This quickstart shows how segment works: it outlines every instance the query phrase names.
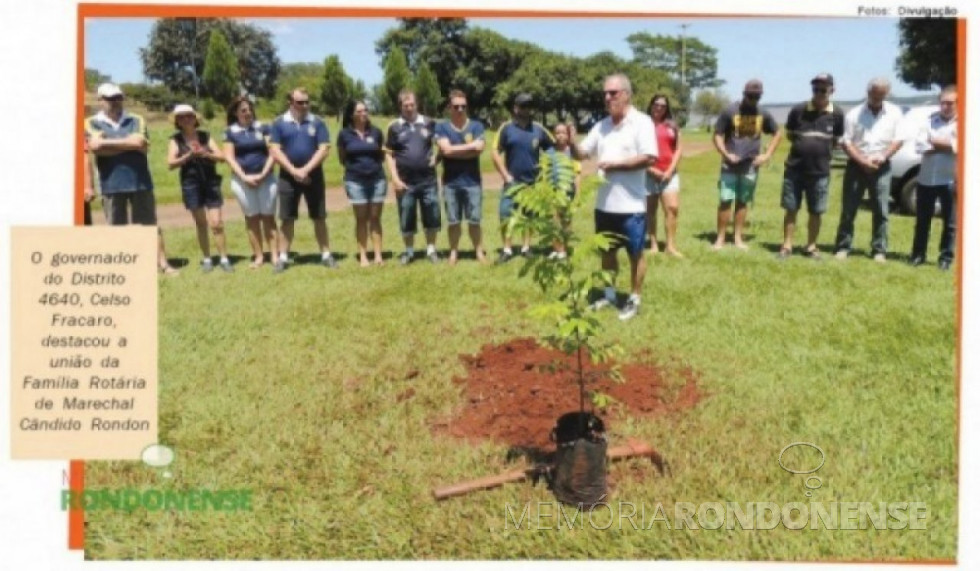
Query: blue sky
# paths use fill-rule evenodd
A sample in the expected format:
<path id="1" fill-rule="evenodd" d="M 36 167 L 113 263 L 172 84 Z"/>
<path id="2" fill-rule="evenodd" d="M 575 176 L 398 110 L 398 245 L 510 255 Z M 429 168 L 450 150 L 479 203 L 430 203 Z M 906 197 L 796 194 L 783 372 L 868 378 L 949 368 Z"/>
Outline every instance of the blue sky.
<path id="1" fill-rule="evenodd" d="M 918 93 L 895 76 L 894 65 L 899 46 L 896 19 L 860 18 L 808 18 L 787 19 L 761 18 L 642 19 L 632 18 L 574 19 L 470 19 L 470 25 L 489 28 L 511 38 L 534 42 L 550 50 L 582 56 L 608 50 L 628 58 L 631 54 L 624 38 L 635 32 L 680 35 L 682 23 L 690 24 L 685 33 L 719 49 L 719 77 L 727 82 L 723 88 L 731 95 L 737 95 L 746 80 L 758 76 L 765 83 L 765 103 L 792 102 L 809 98 L 809 78 L 827 70 L 835 76 L 838 100 L 863 99 L 866 84 L 871 77 L 884 76 L 892 80 L 894 96 L 914 95 Z M 373 43 L 396 21 L 386 18 L 358 19 L 309 19 L 255 19 L 249 21 L 272 32 L 282 62 L 322 61 L 329 54 L 338 54 L 349 74 L 371 85 L 381 81 L 381 72 Z M 143 81 L 138 49 L 147 43 L 153 19 L 90 19 L 86 24 L 86 67 L 96 68 L 120 82 Z"/>

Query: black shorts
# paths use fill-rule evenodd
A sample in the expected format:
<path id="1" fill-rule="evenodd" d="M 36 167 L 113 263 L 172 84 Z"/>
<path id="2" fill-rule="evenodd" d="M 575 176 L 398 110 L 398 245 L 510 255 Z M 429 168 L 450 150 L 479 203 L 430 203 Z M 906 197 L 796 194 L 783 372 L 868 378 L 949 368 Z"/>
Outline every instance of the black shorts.
<path id="1" fill-rule="evenodd" d="M 186 210 L 197 210 L 203 208 L 218 208 L 222 206 L 223 200 L 221 193 L 221 178 L 220 176 L 215 179 L 204 182 L 195 179 L 182 181 L 182 197 Z"/>
<path id="2" fill-rule="evenodd" d="M 325 193 L 325 184 L 322 170 L 317 169 L 310 173 L 310 182 L 305 184 L 295 181 L 291 176 L 284 172 L 280 172 L 278 183 L 279 207 L 279 216 L 281 220 L 294 220 L 298 218 L 300 198 L 304 198 L 310 218 L 316 220 L 326 218 Z"/>

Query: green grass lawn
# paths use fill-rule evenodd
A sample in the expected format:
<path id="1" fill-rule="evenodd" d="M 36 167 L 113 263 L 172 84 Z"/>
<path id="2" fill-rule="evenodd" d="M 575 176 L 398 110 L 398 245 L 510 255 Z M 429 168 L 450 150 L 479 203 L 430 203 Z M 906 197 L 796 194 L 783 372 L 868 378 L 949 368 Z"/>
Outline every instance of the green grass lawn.
<path id="1" fill-rule="evenodd" d="M 176 448 L 172 479 L 138 462 L 90 462 L 86 487 L 253 489 L 253 512 L 89 512 L 86 557 L 94 559 L 428 559 L 751 559 L 776 560 L 954 559 L 957 545 L 957 476 L 955 434 L 954 277 L 931 266 L 913 269 L 903 263 L 912 241 L 913 218 L 891 217 L 891 261 L 882 267 L 859 253 L 846 261 L 776 260 L 783 214 L 778 205 L 785 144 L 777 160 L 762 171 L 749 231 L 751 250 L 712 252 L 718 156 L 710 151 L 683 161 L 679 245 L 686 259 L 653 258 L 647 278 L 640 315 L 624 324 L 611 312 L 602 315 L 608 339 L 620 342 L 629 356 L 675 369 L 687 365 L 700 373 L 700 388 L 710 395 L 692 410 L 653 419 L 629 419 L 609 426 L 613 444 L 633 435 L 652 443 L 672 465 L 672 475 L 660 476 L 650 467 L 641 479 L 619 466 L 610 501 L 618 518 L 618 501 L 647 506 L 647 519 L 659 501 L 670 514 L 678 502 L 925 502 L 929 511 L 925 530 L 717 530 L 635 529 L 515 530 L 507 519 L 507 505 L 518 514 L 529 501 L 534 527 L 555 525 L 536 505 L 553 499 L 546 487 L 517 484 L 436 504 L 431 488 L 506 470 L 504 445 L 472 445 L 432 434 L 429 426 L 464 403 L 452 378 L 464 372 L 457 355 L 476 353 L 483 344 L 546 331 L 522 309 L 543 299 L 531 281 L 517 278 L 518 264 L 487 268 L 465 259 L 456 268 L 428 264 L 362 269 L 355 264 L 352 213 L 331 213 L 328 222 L 335 251 L 347 256 L 337 271 L 302 264 L 279 276 L 238 266 L 236 274 L 200 274 L 193 230 L 166 230 L 169 255 L 191 261 L 179 277 L 160 279 L 160 441 Z M 827 453 L 818 488 L 805 498 L 804 477 L 783 471 L 776 460 L 784 446 L 800 441 L 815 443 Z M 841 176 L 837 171 L 820 244 L 829 251 L 839 213 Z M 495 192 L 483 204 L 489 248 L 498 248 Z M 400 252 L 395 211 L 384 211 L 386 251 Z M 228 224 L 231 251 L 244 258 L 249 252 L 242 223 Z M 311 226 L 301 219 L 294 249 L 304 255 L 315 251 Z M 859 212 L 855 246 L 866 251 L 870 240 L 870 212 Z M 574 220 L 579 231 L 591 231 L 588 211 Z M 395 398 L 411 386 L 415 397 L 401 401 Z"/>

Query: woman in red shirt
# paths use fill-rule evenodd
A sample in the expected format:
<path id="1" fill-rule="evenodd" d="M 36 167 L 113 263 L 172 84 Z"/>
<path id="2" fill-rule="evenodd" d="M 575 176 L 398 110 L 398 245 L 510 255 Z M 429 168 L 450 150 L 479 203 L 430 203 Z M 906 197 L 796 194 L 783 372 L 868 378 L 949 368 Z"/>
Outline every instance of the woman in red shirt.
<path id="1" fill-rule="evenodd" d="M 650 248 L 651 253 L 659 252 L 656 234 L 656 219 L 658 204 L 663 204 L 665 215 L 666 239 L 664 252 L 675 257 L 683 257 L 676 247 L 676 232 L 679 203 L 680 181 L 677 168 L 681 155 L 680 129 L 673 120 L 669 101 L 666 95 L 656 94 L 651 98 L 648 111 L 653 121 L 659 154 L 655 163 L 648 168 L 647 185 L 647 225 L 651 243 Z"/>

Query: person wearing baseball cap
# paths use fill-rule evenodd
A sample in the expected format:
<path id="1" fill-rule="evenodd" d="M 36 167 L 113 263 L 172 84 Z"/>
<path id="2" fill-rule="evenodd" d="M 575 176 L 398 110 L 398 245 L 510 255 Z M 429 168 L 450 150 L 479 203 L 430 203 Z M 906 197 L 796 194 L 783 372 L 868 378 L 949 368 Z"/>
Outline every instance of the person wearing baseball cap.
<path id="1" fill-rule="evenodd" d="M 216 163 L 224 161 L 224 156 L 207 130 L 200 129 L 200 117 L 191 105 L 179 104 L 174 109 L 172 116 L 176 132 L 172 135 L 168 144 L 167 162 L 170 169 L 178 169 L 184 207 L 191 213 L 195 223 L 198 241 L 202 254 L 201 270 L 207 273 L 213 270 L 208 230 L 209 226 L 220 257 L 219 264 L 222 270 L 231 273 L 233 269 L 228 256 L 221 209 L 223 202 L 221 191 L 222 177 L 217 173 Z"/>
<path id="2" fill-rule="evenodd" d="M 493 148 L 493 159 L 494 165 L 504 182 L 499 205 L 500 229 L 503 245 L 502 251 L 496 263 L 505 263 L 513 258 L 512 241 L 507 222 L 514 210 L 514 197 L 507 192 L 514 186 L 520 184 L 532 184 L 537 179 L 540 151 L 553 148 L 554 142 L 549 131 L 540 124 L 531 120 L 534 107 L 534 97 L 528 93 L 520 93 L 514 98 L 512 119 L 501 126 L 497 131 Z M 531 257 L 531 233 L 524 233 L 521 254 L 526 257 Z"/>
<path id="3" fill-rule="evenodd" d="M 96 115 L 86 118 L 84 126 L 87 148 L 94 157 L 107 222 L 111 225 L 126 225 L 132 223 L 146 225 L 157 225 L 153 184 L 147 156 L 149 144 L 149 138 L 144 117 L 124 111 L 124 92 L 114 83 L 103 83 L 96 89 L 101 109 Z M 178 273 L 168 262 L 164 249 L 162 234 L 158 232 L 158 263 L 161 272 L 169 274 Z"/>
<path id="4" fill-rule="evenodd" d="M 789 112 L 785 128 L 791 147 L 785 164 L 780 206 L 784 209 L 784 239 L 778 255 L 779 259 L 787 259 L 792 252 L 797 213 L 805 196 L 809 216 L 807 238 L 803 254 L 812 259 L 820 259 L 817 241 L 821 224 L 821 217 L 827 208 L 829 192 L 831 155 L 844 133 L 844 117 L 841 109 L 834 106 L 830 99 L 834 89 L 833 75 L 821 72 L 811 80 L 812 98 L 808 101 L 794 106 Z"/>
<path id="5" fill-rule="evenodd" d="M 748 248 L 743 239 L 743 234 L 748 204 L 753 202 L 759 167 L 768 161 L 777 148 L 782 136 L 777 123 L 769 112 L 759 107 L 764 85 L 757 79 L 751 79 L 744 86 L 742 99 L 724 110 L 717 119 L 714 131 L 713 142 L 722 159 L 721 170 L 718 186 L 720 198 L 717 214 L 717 237 L 711 249 L 719 250 L 725 246 L 727 226 L 731 217 L 732 205 L 735 204 L 734 246 L 743 250 Z M 761 152 L 761 138 L 763 134 L 772 135 L 765 152 Z"/>

